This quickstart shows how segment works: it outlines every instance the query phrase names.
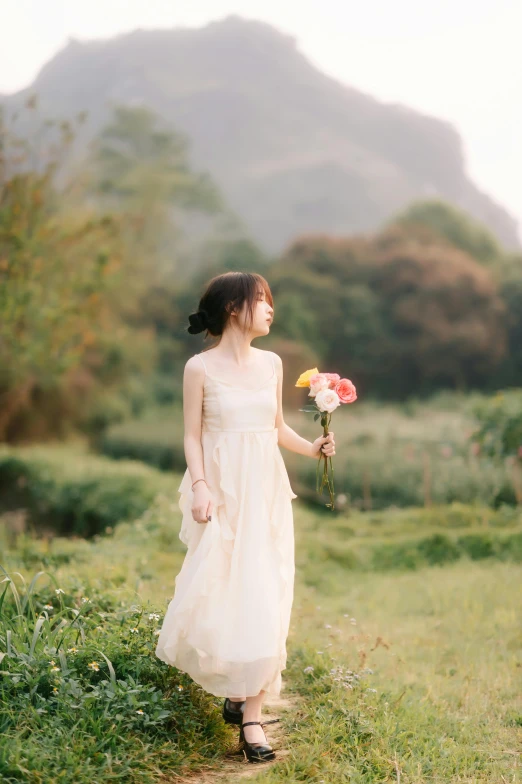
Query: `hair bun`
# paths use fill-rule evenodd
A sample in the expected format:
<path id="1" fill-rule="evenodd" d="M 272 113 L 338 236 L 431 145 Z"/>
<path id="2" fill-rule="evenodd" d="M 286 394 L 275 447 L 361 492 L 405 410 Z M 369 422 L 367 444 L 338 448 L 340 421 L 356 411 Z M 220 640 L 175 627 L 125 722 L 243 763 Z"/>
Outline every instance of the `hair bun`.
<path id="1" fill-rule="evenodd" d="M 208 328 L 208 317 L 206 311 L 201 309 L 196 312 L 188 316 L 190 324 L 187 331 L 191 334 L 197 334 L 203 331 Z"/>

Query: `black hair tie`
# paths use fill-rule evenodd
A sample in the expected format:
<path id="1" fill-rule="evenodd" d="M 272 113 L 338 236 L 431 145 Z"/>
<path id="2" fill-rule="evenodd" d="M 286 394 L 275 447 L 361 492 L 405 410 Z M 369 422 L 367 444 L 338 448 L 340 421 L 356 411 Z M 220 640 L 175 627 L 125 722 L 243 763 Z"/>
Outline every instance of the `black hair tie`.
<path id="1" fill-rule="evenodd" d="M 203 331 L 208 328 L 209 321 L 207 312 L 203 309 L 201 309 L 196 312 L 189 315 L 190 326 L 188 330 L 190 334 L 196 334 Z"/>

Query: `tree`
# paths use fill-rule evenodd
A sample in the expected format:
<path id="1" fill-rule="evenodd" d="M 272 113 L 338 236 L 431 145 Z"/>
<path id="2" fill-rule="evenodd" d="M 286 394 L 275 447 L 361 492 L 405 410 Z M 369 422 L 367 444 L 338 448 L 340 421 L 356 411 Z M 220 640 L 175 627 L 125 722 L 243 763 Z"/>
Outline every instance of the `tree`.
<path id="1" fill-rule="evenodd" d="M 86 405 L 99 390 L 98 379 L 105 374 L 102 384 L 105 388 L 123 381 L 129 368 L 124 352 L 130 333 L 119 320 L 116 298 L 125 276 L 119 217 L 95 213 L 91 208 L 72 211 L 55 184 L 55 175 L 68 151 L 73 135 L 69 124 L 62 124 L 60 144 L 38 150 L 29 140 L 17 136 L 3 117 L 0 124 L 0 439 L 16 439 L 22 435 L 22 419 L 29 414 L 34 421 L 52 399 L 54 412 L 62 412 L 38 431 L 57 434 L 68 419 L 85 413 L 76 411 L 67 389 L 81 369 L 83 393 L 73 399 Z M 112 353 L 116 342 L 119 360 L 111 364 L 110 373 L 104 357 Z M 132 336 L 133 347 L 139 346 L 141 339 L 135 332 Z M 33 99 L 26 107 L 32 112 L 36 105 Z"/>
<path id="2" fill-rule="evenodd" d="M 506 353 L 505 309 L 492 274 L 468 255 L 442 241 L 422 241 L 395 226 L 375 237 L 332 238 L 323 236 L 301 238 L 290 247 L 274 274 L 277 313 L 286 308 L 285 335 L 310 345 L 323 359 L 322 366 L 349 376 L 363 393 L 401 398 L 413 393 L 424 394 L 438 387 L 484 385 L 489 381 Z"/>
<path id="3" fill-rule="evenodd" d="M 176 131 L 162 126 L 153 112 L 145 108 L 119 106 L 115 108 L 113 120 L 104 128 L 93 146 L 92 161 L 92 187 L 105 205 L 125 215 L 128 239 L 128 252 L 145 260 L 143 267 L 149 280 L 157 274 L 159 281 L 163 274 L 172 275 L 173 263 L 182 233 L 176 217 L 194 212 L 213 215 L 223 207 L 217 188 L 206 174 L 195 173 L 190 166 L 187 139 Z"/>
<path id="4" fill-rule="evenodd" d="M 504 251 L 492 233 L 482 225 L 463 211 L 443 201 L 437 200 L 429 200 L 415 203 L 396 216 L 389 222 L 387 226 L 398 226 L 411 235 L 417 232 L 426 239 L 430 233 L 440 240 L 444 239 L 454 247 L 463 251 L 476 260 L 488 266 L 495 266 L 502 258 Z"/>

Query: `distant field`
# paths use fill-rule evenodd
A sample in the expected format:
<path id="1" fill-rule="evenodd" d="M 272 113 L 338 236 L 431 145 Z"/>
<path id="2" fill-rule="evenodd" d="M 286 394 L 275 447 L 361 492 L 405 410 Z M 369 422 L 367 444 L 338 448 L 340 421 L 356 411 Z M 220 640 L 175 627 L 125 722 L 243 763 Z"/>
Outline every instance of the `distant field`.
<path id="1" fill-rule="evenodd" d="M 470 413 L 472 403 L 482 396 L 441 393 L 426 401 L 411 401 L 398 405 L 359 400 L 333 413 L 331 428 L 335 433 L 337 452 L 334 464 L 334 482 L 339 501 L 355 508 L 378 509 L 458 502 L 469 504 L 478 502 L 492 506 L 517 503 L 509 468 L 476 453 L 469 442 L 476 425 Z M 146 417 L 110 428 L 103 439 L 102 450 L 108 457 L 138 459 L 161 469 L 182 471 L 185 465 L 181 412 L 171 407 L 148 412 Z M 314 490 L 316 462 L 282 449 L 294 490 L 302 500 L 314 504 L 318 501 Z M 311 416 L 286 406 L 285 419 L 298 433 L 312 441 L 320 434 L 321 429 Z"/>

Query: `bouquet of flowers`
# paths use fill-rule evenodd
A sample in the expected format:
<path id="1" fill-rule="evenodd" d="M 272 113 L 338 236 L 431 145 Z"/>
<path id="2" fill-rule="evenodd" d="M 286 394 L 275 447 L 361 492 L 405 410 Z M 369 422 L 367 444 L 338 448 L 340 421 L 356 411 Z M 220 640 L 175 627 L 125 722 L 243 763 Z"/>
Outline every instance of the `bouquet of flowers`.
<path id="1" fill-rule="evenodd" d="M 320 417 L 324 436 L 328 436 L 332 412 L 340 405 L 354 402 L 357 398 L 356 389 L 353 383 L 348 378 L 341 378 L 337 373 L 320 373 L 316 367 L 302 373 L 297 380 L 296 387 L 310 387 L 309 397 L 314 398 L 314 404 L 298 410 L 308 413 L 314 413 L 314 422 Z M 321 495 L 326 484 L 330 495 L 330 503 L 325 504 L 333 511 L 334 507 L 334 473 L 332 459 L 325 454 L 319 457 L 316 475 L 316 490 Z M 322 479 L 319 486 L 319 466 L 322 459 L 324 459 Z M 328 463 L 330 464 L 331 479 L 329 475 Z"/>

